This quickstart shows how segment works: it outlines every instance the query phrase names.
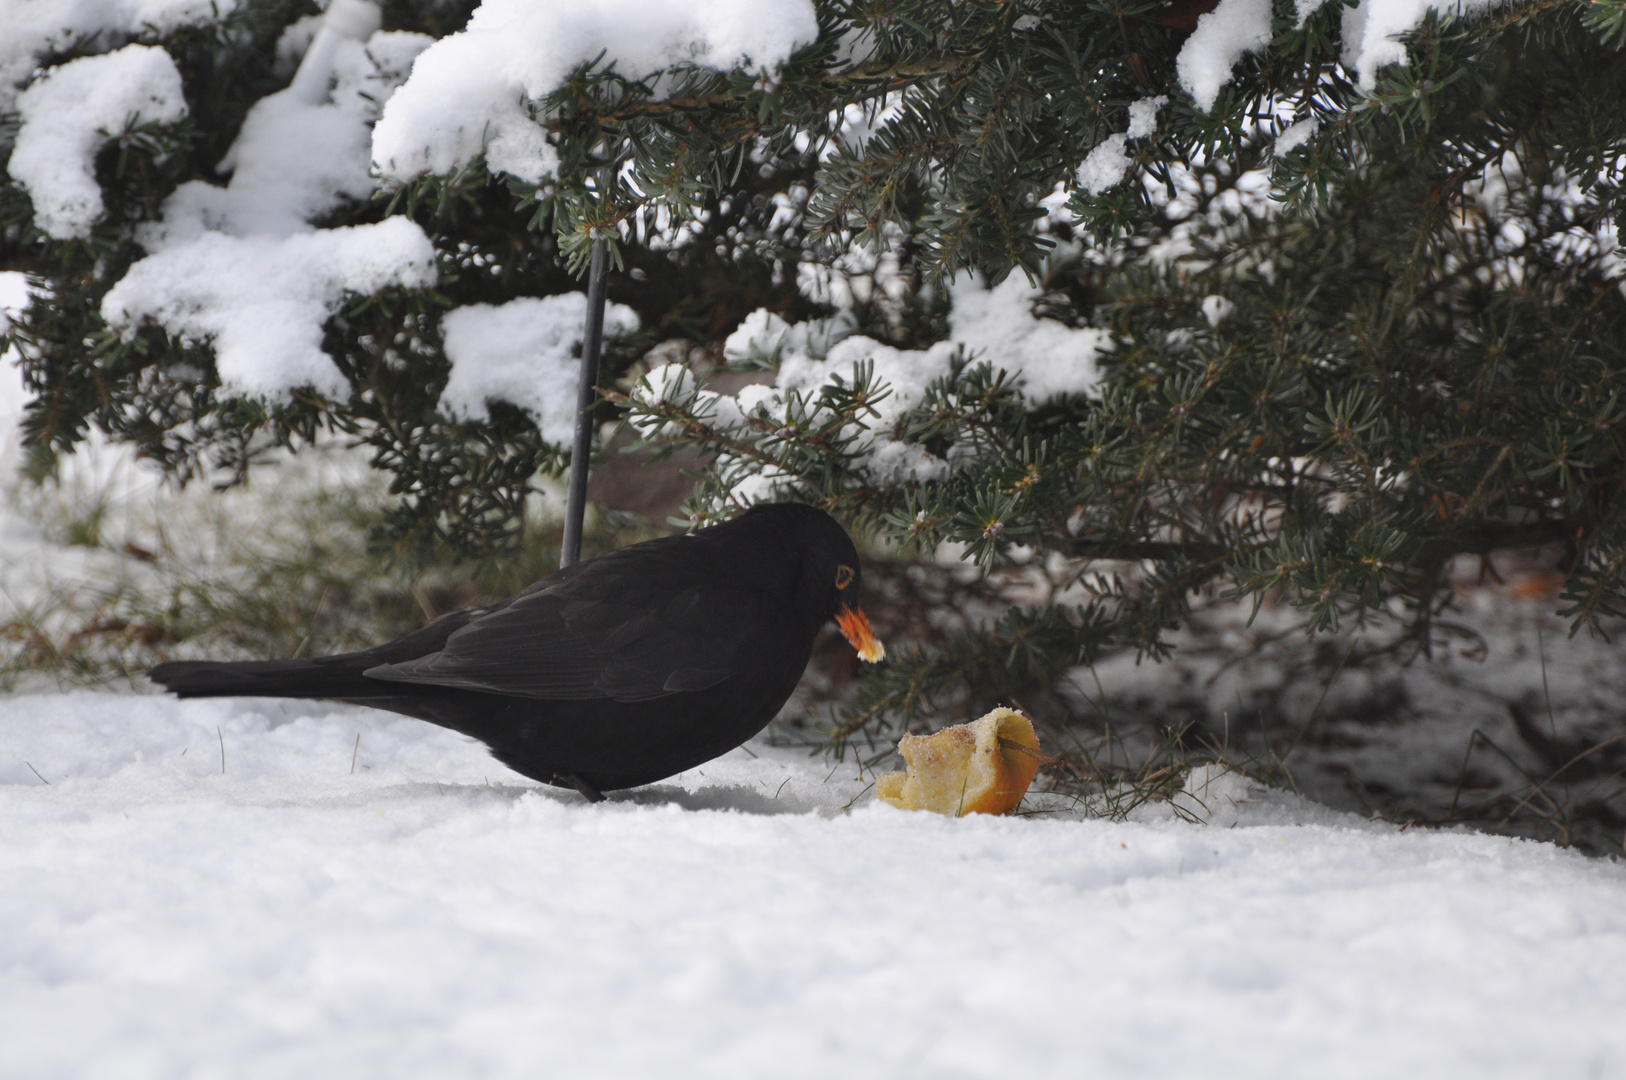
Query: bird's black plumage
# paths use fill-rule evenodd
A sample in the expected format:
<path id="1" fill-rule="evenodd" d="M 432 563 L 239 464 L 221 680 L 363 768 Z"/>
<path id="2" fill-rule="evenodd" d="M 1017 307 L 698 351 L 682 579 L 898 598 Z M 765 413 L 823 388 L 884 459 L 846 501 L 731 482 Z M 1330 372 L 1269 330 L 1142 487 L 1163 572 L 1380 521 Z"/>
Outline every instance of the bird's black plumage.
<path id="1" fill-rule="evenodd" d="M 256 695 L 332 699 L 377 707 L 435 723 L 480 739 L 509 767 L 539 780 L 593 793 L 654 782 L 729 751 L 762 729 L 786 701 L 806 667 L 818 629 L 838 613 L 850 638 L 867 633 L 867 623 L 854 614 L 861 585 L 857 552 L 842 526 L 822 511 L 795 503 L 756 506 L 737 519 L 687 535 L 651 540 L 564 568 L 503 602 L 452 612 L 413 633 L 366 651 L 306 660 L 251 662 L 175 662 L 154 667 L 148 676 L 181 697 Z"/>

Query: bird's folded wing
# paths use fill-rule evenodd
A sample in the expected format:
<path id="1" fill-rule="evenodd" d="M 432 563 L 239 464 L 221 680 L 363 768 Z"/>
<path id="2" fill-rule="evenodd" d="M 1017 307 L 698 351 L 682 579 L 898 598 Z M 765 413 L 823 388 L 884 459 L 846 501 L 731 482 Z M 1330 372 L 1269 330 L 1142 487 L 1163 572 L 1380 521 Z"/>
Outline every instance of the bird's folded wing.
<path id="1" fill-rule="evenodd" d="M 706 689 L 733 675 L 745 635 L 741 629 L 753 625 L 758 599 L 744 590 L 724 585 L 693 585 L 630 596 L 618 589 L 614 599 L 591 598 L 576 580 L 564 586 L 520 594 L 512 603 L 476 619 L 452 634 L 441 650 L 412 660 L 375 667 L 364 672 L 368 678 L 551 700 L 607 699 L 628 702 Z"/>

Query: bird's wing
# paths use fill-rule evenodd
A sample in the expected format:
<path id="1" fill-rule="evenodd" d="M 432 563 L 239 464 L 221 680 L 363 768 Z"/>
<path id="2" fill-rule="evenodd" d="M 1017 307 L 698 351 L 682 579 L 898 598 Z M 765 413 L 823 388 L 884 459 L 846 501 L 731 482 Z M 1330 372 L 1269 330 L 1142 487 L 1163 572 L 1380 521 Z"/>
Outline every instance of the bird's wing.
<path id="1" fill-rule="evenodd" d="M 683 582 L 646 561 L 633 574 L 627 564 L 608 559 L 600 567 L 578 564 L 585 572 L 554 577 L 452 633 L 441 650 L 412 660 L 371 668 L 364 673 L 373 679 L 465 689 L 539 699 L 640 701 L 714 686 L 735 673 L 739 653 L 756 621 L 761 598 L 731 582 Z"/>

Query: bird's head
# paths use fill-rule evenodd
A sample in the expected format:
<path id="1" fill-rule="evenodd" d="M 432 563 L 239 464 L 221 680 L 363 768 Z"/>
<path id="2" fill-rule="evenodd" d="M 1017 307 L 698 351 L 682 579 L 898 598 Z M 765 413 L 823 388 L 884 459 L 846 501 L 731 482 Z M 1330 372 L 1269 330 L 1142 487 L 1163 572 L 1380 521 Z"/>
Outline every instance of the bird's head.
<path id="1" fill-rule="evenodd" d="M 771 518 L 794 533 L 802 544 L 801 586 L 821 598 L 820 605 L 826 619 L 833 619 L 864 661 L 876 663 L 885 657 L 885 648 L 875 635 L 868 619 L 858 604 L 862 589 L 862 570 L 857 551 L 845 529 L 826 512 L 800 503 L 757 504 L 748 512 L 747 517 Z"/>

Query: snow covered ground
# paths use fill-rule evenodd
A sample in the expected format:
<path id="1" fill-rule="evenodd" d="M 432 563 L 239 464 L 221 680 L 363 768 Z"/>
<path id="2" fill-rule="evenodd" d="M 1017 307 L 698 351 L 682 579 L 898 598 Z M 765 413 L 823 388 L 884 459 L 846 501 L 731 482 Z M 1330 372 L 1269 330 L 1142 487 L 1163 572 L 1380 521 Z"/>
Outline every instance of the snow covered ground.
<path id="1" fill-rule="evenodd" d="M 85 692 L 0 698 L 0 1072 L 9 1077 L 419 1076 L 978 1077 L 1009 1075 L 1276 1077 L 1626 1077 L 1626 866 L 1528 842 L 1468 834 L 1392 830 L 1295 799 L 1218 782 L 1206 800 L 1222 825 L 1032 817 L 951 819 L 874 805 L 853 770 L 760 745 L 600 806 L 517 779 L 471 742 L 428 725 L 355 708 L 260 701 L 197 702 Z"/>

